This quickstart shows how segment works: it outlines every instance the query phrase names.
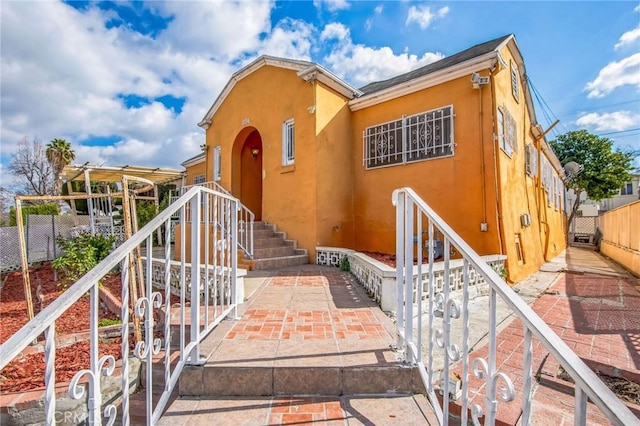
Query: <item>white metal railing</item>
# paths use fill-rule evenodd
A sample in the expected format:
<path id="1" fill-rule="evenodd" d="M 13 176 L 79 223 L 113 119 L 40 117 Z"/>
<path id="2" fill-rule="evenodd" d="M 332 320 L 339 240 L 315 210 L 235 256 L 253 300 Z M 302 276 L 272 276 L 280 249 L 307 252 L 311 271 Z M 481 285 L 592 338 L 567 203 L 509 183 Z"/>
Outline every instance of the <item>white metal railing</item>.
<path id="1" fill-rule="evenodd" d="M 151 425 L 157 423 L 185 365 L 200 364 L 199 344 L 204 337 L 225 318 L 237 316 L 237 249 L 237 216 L 239 201 L 231 196 L 198 186 L 189 190 L 68 289 L 0 347 L 0 370 L 44 332 L 46 337 L 45 344 L 44 403 L 47 425 L 54 424 L 61 416 L 56 409 L 55 338 L 56 320 L 78 300 L 88 294 L 90 303 L 90 367 L 77 372 L 69 385 L 69 396 L 74 399 L 82 399 L 86 405 L 86 419 L 73 418 L 81 422 L 100 425 L 104 419 L 111 425 L 116 419 L 123 425 L 130 424 L 129 402 L 130 378 L 130 355 L 146 363 L 146 424 Z M 100 280 L 119 266 L 122 274 L 121 347 L 121 382 L 118 402 L 103 406 L 100 376 L 112 376 L 117 362 L 111 354 L 99 358 L 98 319 L 98 288 Z M 180 237 L 182 242 L 186 241 L 186 214 L 188 210 L 196 223 L 202 220 L 206 223 L 222 223 L 229 232 L 219 232 L 216 227 L 192 226 L 190 230 L 191 248 L 191 260 L 187 263 L 185 244 L 181 245 L 180 304 L 172 311 L 170 301 L 171 244 L 164 246 L 164 290 L 156 293 L 152 286 L 152 262 L 144 262 L 144 274 L 139 252 L 151 259 L 153 251 L 153 235 L 159 228 L 169 232 L 171 215 L 180 213 Z M 187 265 L 192 270 L 204 269 L 204 282 L 213 284 L 204 286 L 203 291 L 190 291 L 190 298 L 186 298 L 186 289 L 201 289 L 202 274 L 191 274 L 190 282 L 185 281 Z M 132 323 L 142 325 L 141 338 L 131 351 L 128 337 L 132 330 Z M 163 377 L 162 392 L 154 402 L 154 377 Z M 176 324 L 179 315 L 178 339 L 172 339 L 172 318 Z M 129 281 L 133 275 L 144 281 L 131 285 L 131 295 Z M 134 302 L 134 289 L 145 291 Z M 211 210 L 207 208 L 210 204 L 224 207 Z M 151 369 L 159 369 L 164 373 L 154 375 Z M 162 318 L 157 328 L 154 317 Z M 130 319 L 130 303 L 134 309 Z"/>
<path id="2" fill-rule="evenodd" d="M 241 202 L 238 217 L 238 231 L 239 235 L 238 242 L 238 246 L 249 258 L 253 258 L 254 250 L 254 241 L 253 234 L 254 228 L 255 214 L 247 207 L 243 204 Z M 189 185 L 179 188 L 175 194 L 172 192 L 170 195 L 170 202 L 173 202 L 180 195 L 184 193 L 193 187 L 198 186 L 202 186 L 227 195 L 231 196 L 230 192 L 216 182 L 211 181 L 199 184 Z M 190 216 L 187 214 L 187 222 L 191 221 Z"/>
<path id="3" fill-rule="evenodd" d="M 449 424 L 449 405 L 452 400 L 451 380 L 439 378 L 449 378 L 454 366 L 462 367 L 461 424 L 467 424 L 469 413 L 474 424 L 479 424 L 483 416 L 485 425 L 494 425 L 499 404 L 515 400 L 515 388 L 510 378 L 504 373 L 497 370 L 498 324 L 496 310 L 498 303 L 505 304 L 524 325 L 522 376 L 522 414 L 518 424 L 529 425 L 531 418 L 533 376 L 532 367 L 533 352 L 532 337 L 538 339 L 547 351 L 553 356 L 575 382 L 575 398 L 574 417 L 576 425 L 585 425 L 587 421 L 587 401 L 591 400 L 613 424 L 637 426 L 640 422 L 595 374 L 503 280 L 492 268 L 488 265 L 410 188 L 401 188 L 393 192 L 393 203 L 396 207 L 397 245 L 397 309 L 398 347 L 404 351 L 405 360 L 417 366 L 426 389 L 429 400 L 435 411 L 440 424 Z M 422 250 L 414 250 L 414 243 L 421 248 L 423 229 L 432 241 L 435 229 L 444 236 L 444 256 L 445 280 L 449 281 L 450 255 L 452 247 L 461 255 L 464 264 L 462 303 L 454 298 L 447 281 L 440 292 L 435 292 L 433 268 L 434 248 L 432 244 L 428 251 L 428 299 L 418 298 L 414 304 L 414 291 L 421 293 L 423 289 L 414 289 L 414 285 L 423 286 L 423 280 L 413 280 L 414 254 L 417 253 L 419 274 L 422 268 Z M 477 357 L 471 360 L 470 339 L 469 279 L 472 269 L 489 284 L 488 307 L 482 314 L 488 316 L 488 360 Z M 485 392 L 484 407 L 469 402 L 471 391 L 469 387 L 470 367 L 474 376 L 485 381 L 479 393 Z M 451 331 L 453 320 L 462 320 L 462 342 L 454 342 Z M 434 371 L 435 352 L 444 357 L 443 371 Z M 442 393 L 442 405 L 438 400 L 436 390 Z"/>

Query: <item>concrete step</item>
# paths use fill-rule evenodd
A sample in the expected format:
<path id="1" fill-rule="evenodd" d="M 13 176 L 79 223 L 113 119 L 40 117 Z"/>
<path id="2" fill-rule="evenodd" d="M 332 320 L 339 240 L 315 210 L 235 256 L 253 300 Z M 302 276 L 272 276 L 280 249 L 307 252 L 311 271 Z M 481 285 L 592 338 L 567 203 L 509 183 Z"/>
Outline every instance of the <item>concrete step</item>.
<path id="1" fill-rule="evenodd" d="M 269 238 L 274 237 L 274 230 L 272 229 L 257 229 L 259 230 L 254 229 L 254 242 L 256 239 Z"/>
<path id="2" fill-rule="evenodd" d="M 278 257 L 290 256 L 294 255 L 294 247 L 290 245 L 283 245 L 279 246 L 262 248 L 254 248 L 254 254 L 253 259 L 262 259 Z"/>
<path id="3" fill-rule="evenodd" d="M 307 254 L 296 254 L 289 256 L 279 257 L 260 259 L 253 259 L 253 270 L 261 270 L 292 266 L 307 264 L 309 263 L 309 258 Z"/>
<path id="4" fill-rule="evenodd" d="M 281 236 L 273 236 L 271 237 L 254 238 L 254 250 L 261 248 L 273 247 L 280 246 L 284 245 L 284 242 Z"/>
<path id="5" fill-rule="evenodd" d="M 177 426 L 205 424 L 234 425 L 326 424 L 337 425 L 355 424 L 378 425 L 434 425 L 439 424 L 424 395 L 406 396 L 382 395 L 373 397 L 362 396 L 318 397 L 302 396 L 286 397 L 234 398 L 227 397 L 211 398 L 181 398 L 175 401 L 160 420 L 159 426 Z"/>
<path id="6" fill-rule="evenodd" d="M 185 367 L 180 377 L 178 393 L 182 396 L 274 396 L 307 395 L 339 396 L 344 395 L 411 395 L 415 393 L 425 393 L 417 369 L 403 364 L 397 363 L 383 366 L 292 366 L 256 367 L 216 365 L 192 366 Z"/>

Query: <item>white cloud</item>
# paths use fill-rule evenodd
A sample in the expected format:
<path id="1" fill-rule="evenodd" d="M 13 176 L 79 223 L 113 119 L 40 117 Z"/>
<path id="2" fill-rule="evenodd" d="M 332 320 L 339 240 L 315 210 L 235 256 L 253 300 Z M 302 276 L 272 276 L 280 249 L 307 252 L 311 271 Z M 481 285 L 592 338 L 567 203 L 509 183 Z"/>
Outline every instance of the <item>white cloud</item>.
<path id="1" fill-rule="evenodd" d="M 605 113 L 590 113 L 580 116 L 576 122 L 577 126 L 585 127 L 599 131 L 621 131 L 628 130 L 633 128 L 640 127 L 640 113 L 629 111 L 615 111 L 617 112 Z"/>
<path id="2" fill-rule="evenodd" d="M 449 11 L 449 7 L 445 6 L 441 8 L 436 11 L 432 12 L 430 6 L 424 5 L 418 6 L 411 6 L 409 9 L 407 18 L 405 24 L 408 25 L 412 23 L 417 23 L 421 29 L 425 29 L 429 27 L 434 20 L 446 16 Z"/>
<path id="3" fill-rule="evenodd" d="M 370 31 L 373 25 L 374 18 L 382 13 L 384 9 L 384 7 L 381 3 L 374 8 L 374 16 L 368 18 L 365 22 L 365 27 L 366 31 Z"/>
<path id="4" fill-rule="evenodd" d="M 640 14 L 640 5 L 639 5 L 634 8 L 634 12 L 639 12 Z"/>
<path id="5" fill-rule="evenodd" d="M 173 17 L 155 40 L 125 25 L 107 29 L 106 24 L 117 15 L 100 9 L 93 3 L 81 11 L 61 2 L 41 2 L 36 9 L 31 3 L 8 2 L 1 9 L 3 47 L 1 69 L 2 99 L 1 144 L 2 162 L 6 163 L 14 150 L 16 142 L 24 137 L 48 140 L 59 136 L 68 139 L 77 153 L 76 161 L 112 164 L 131 163 L 179 168 L 179 162 L 196 154 L 204 139 L 203 132 L 195 127 L 237 66 L 232 64 L 242 53 L 254 54 L 261 49 L 277 54 L 298 57 L 308 56 L 309 45 L 300 40 L 301 26 L 291 25 L 296 31 L 280 26 L 270 32 L 270 12 L 273 2 L 151 3 L 154 13 Z M 185 99 L 181 112 L 177 113 L 152 99 L 166 95 Z M 111 137 L 115 135 L 121 140 L 109 146 L 82 146 L 81 141 L 94 136 Z M 128 109 L 120 98 L 120 94 L 135 94 L 151 101 L 138 108 Z M 42 48 L 44 39 L 50 47 Z"/>
<path id="6" fill-rule="evenodd" d="M 285 18 L 276 25 L 269 35 L 263 42 L 259 50 L 259 54 L 265 54 L 293 59 L 311 60 L 311 51 L 315 29 L 313 26 L 303 21 Z"/>
<path id="7" fill-rule="evenodd" d="M 313 0 L 313 5 L 318 9 L 326 8 L 330 12 L 335 12 L 341 10 L 348 9 L 351 5 L 345 0 Z"/>
<path id="8" fill-rule="evenodd" d="M 338 23 L 333 23 L 326 26 L 320 35 L 320 41 L 331 45 L 331 53 L 324 58 L 324 62 L 339 76 L 357 86 L 380 80 L 386 79 L 391 77 L 431 63 L 443 58 L 442 54 L 428 52 L 419 57 L 406 51 L 397 55 L 388 47 L 374 48 L 359 44 L 354 44 L 351 38 L 349 29 Z"/>
<path id="9" fill-rule="evenodd" d="M 616 62 L 612 62 L 601 69 L 596 79 L 586 85 L 585 90 L 589 90 L 588 98 L 596 98 L 605 96 L 617 88 L 626 85 L 631 85 L 640 90 L 640 52 Z"/>
<path id="10" fill-rule="evenodd" d="M 614 49 L 618 49 L 621 47 L 632 44 L 640 38 L 640 26 L 632 30 L 626 32 L 620 37 L 619 42 L 615 44 Z"/>

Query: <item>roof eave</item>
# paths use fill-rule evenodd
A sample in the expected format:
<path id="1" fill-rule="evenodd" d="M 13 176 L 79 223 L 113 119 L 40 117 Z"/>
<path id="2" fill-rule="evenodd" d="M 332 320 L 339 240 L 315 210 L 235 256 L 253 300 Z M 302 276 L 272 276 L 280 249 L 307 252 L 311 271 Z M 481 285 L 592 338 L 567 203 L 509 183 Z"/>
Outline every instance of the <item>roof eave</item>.
<path id="1" fill-rule="evenodd" d="M 309 63 L 305 61 L 292 60 L 267 56 L 263 55 L 233 74 L 228 82 L 198 125 L 206 130 L 211 124 L 213 116 L 222 103 L 229 94 L 237 82 L 266 65 L 275 66 L 281 68 L 299 71 L 309 67 Z"/>
<path id="2" fill-rule="evenodd" d="M 498 52 L 495 50 L 463 62 L 388 88 L 351 100 L 349 104 L 351 111 L 356 111 L 409 94 L 468 75 L 474 72 L 493 67 L 498 59 Z"/>
<path id="3" fill-rule="evenodd" d="M 298 72 L 297 75 L 304 80 L 309 81 L 315 79 L 342 95 L 350 99 L 363 95 L 361 91 L 347 83 L 317 63 L 312 65 Z"/>

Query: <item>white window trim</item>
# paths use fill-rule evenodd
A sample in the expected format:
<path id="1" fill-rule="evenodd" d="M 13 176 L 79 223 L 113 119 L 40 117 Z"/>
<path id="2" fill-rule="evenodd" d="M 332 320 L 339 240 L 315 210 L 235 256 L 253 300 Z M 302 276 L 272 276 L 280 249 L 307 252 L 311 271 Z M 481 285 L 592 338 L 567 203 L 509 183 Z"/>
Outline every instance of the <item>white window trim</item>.
<path id="1" fill-rule="evenodd" d="M 213 163 L 214 169 L 213 171 L 214 181 L 217 182 L 221 180 L 221 146 L 217 146 L 214 148 L 213 155 Z"/>
<path id="2" fill-rule="evenodd" d="M 202 184 L 205 183 L 206 179 L 206 176 L 203 174 L 198 174 L 200 175 L 195 175 L 193 178 L 193 184 L 196 185 Z"/>
<path id="3" fill-rule="evenodd" d="M 294 118 L 283 121 L 282 130 L 282 165 L 285 166 L 293 165 L 295 161 L 295 129 Z M 292 131 L 289 134 L 289 129 Z M 289 139 L 289 135 L 291 136 Z"/>

